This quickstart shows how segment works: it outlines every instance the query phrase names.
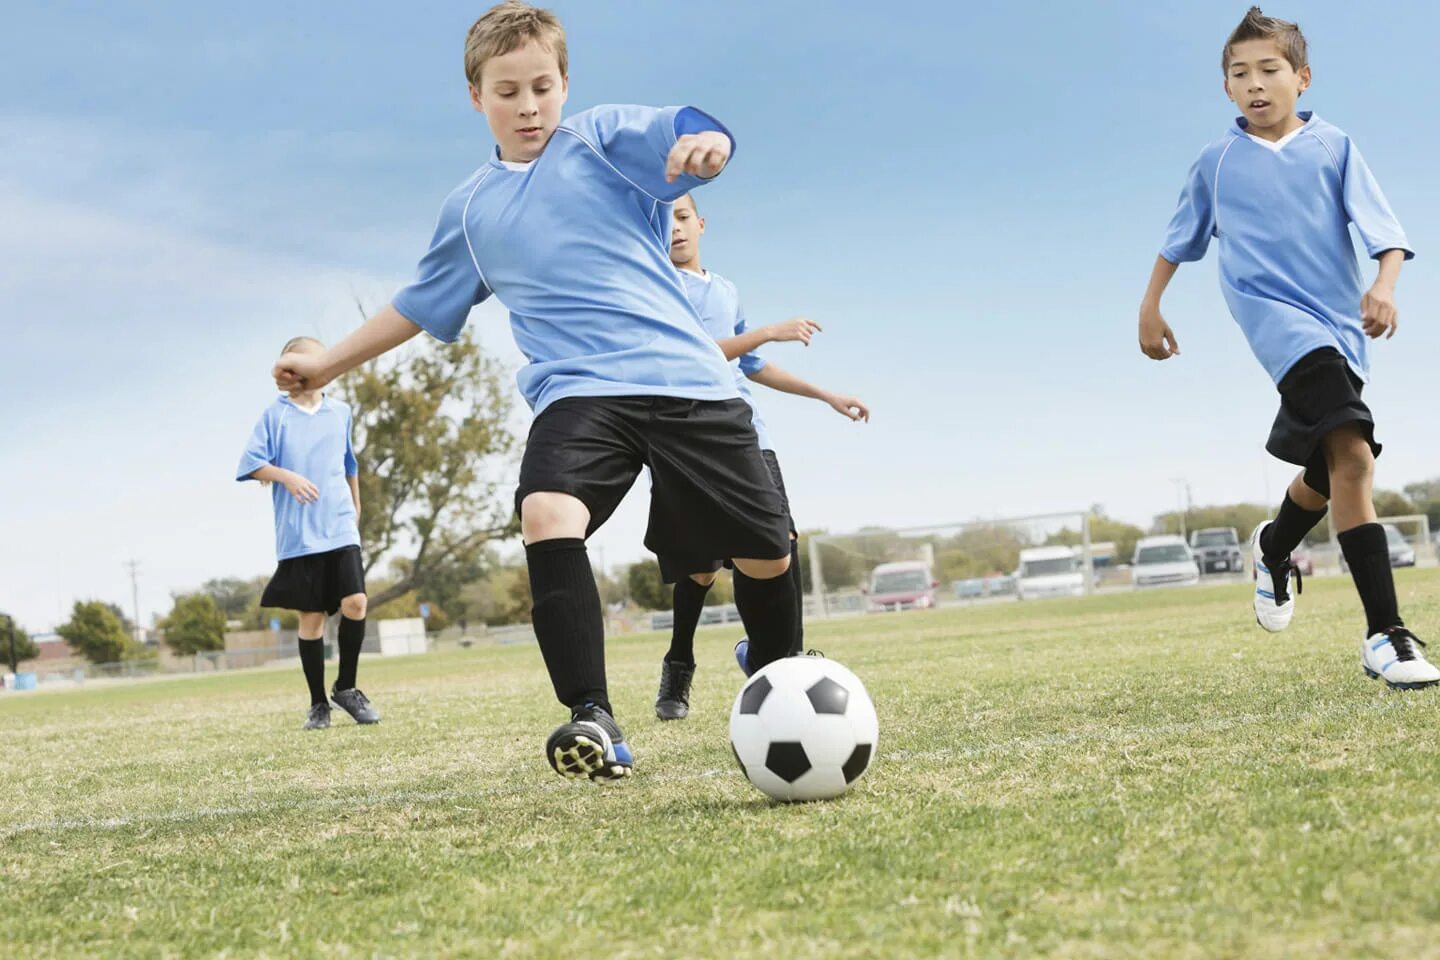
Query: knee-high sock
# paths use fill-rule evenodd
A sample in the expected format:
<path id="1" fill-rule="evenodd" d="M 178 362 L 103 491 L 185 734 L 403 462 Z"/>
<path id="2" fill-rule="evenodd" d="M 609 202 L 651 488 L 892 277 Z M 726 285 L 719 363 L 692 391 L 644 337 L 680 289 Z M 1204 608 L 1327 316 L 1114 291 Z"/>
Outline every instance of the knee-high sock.
<path id="1" fill-rule="evenodd" d="M 673 623 L 671 645 L 664 659 L 671 662 L 694 665 L 694 636 L 710 585 L 697 583 L 688 576 L 683 576 L 674 584 L 673 597 Z"/>
<path id="2" fill-rule="evenodd" d="M 1367 637 L 1392 627 L 1404 625 L 1399 614 L 1386 534 L 1380 523 L 1367 523 L 1338 534 L 1338 540 L 1365 609 L 1367 621 Z"/>
<path id="3" fill-rule="evenodd" d="M 557 699 L 569 708 L 588 701 L 597 703 L 610 712 L 606 683 L 603 619 L 599 595 L 583 539 L 563 538 L 528 544 L 526 550 L 533 605 L 532 619 L 537 638 Z"/>
<path id="4" fill-rule="evenodd" d="M 324 679 L 324 648 L 323 637 L 311 639 L 298 638 L 298 648 L 303 672 L 310 692 L 312 705 L 328 703 Z"/>
<path id="5" fill-rule="evenodd" d="M 1270 564 L 1289 559 L 1290 555 L 1300 544 L 1303 539 L 1325 516 L 1327 510 L 1312 511 L 1304 509 L 1294 502 L 1287 493 L 1273 522 L 1262 531 L 1260 544 L 1264 558 Z"/>
<path id="6" fill-rule="evenodd" d="M 794 579 L 787 573 L 767 580 L 749 578 L 737 568 L 734 572 L 735 601 L 748 635 L 750 666 L 757 670 L 771 662 L 789 655 L 795 643 L 796 624 Z"/>
<path id="7" fill-rule="evenodd" d="M 365 635 L 365 619 L 353 620 L 342 615 L 338 631 L 339 661 L 338 673 L 335 688 L 339 690 L 351 689 L 356 686 L 356 676 L 359 656 Z"/>

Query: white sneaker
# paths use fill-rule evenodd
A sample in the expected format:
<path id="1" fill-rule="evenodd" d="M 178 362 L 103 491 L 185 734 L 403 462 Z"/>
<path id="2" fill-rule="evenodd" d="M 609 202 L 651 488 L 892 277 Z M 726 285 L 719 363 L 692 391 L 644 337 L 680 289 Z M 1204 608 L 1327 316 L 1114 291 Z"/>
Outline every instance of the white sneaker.
<path id="1" fill-rule="evenodd" d="M 1371 636 L 1362 642 L 1362 666 L 1368 677 L 1382 679 L 1393 689 L 1419 689 L 1440 683 L 1440 670 L 1428 661 L 1420 650 L 1425 644 L 1406 627 L 1393 627 L 1388 630 Z"/>
<path id="2" fill-rule="evenodd" d="M 1271 632 L 1280 632 L 1288 627 L 1294 615 L 1295 603 L 1290 591 L 1290 582 L 1293 574 L 1297 594 L 1302 589 L 1300 573 L 1286 559 L 1279 569 L 1272 571 L 1264 561 L 1260 541 L 1262 532 L 1269 525 L 1268 521 L 1258 525 L 1252 533 L 1250 540 L 1255 578 L 1253 602 L 1257 623 L 1265 630 Z"/>

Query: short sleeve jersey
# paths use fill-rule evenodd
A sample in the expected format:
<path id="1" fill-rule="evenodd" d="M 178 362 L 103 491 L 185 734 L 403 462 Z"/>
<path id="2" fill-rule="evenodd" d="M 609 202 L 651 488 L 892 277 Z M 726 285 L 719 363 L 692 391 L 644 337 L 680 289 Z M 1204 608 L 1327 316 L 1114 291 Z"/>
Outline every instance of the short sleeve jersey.
<path id="1" fill-rule="evenodd" d="M 746 333 L 749 329 L 735 285 L 727 279 L 712 272 L 701 273 L 682 269 L 680 273 L 688 296 L 700 318 L 703 329 L 713 340 L 718 341 Z M 738 394 L 751 406 L 754 425 L 761 450 L 773 450 L 771 439 L 754 397 L 748 377 L 766 366 L 766 361 L 756 352 L 752 351 L 729 362 Z"/>
<path id="2" fill-rule="evenodd" d="M 1301 357 L 1324 346 L 1338 349 L 1363 381 L 1369 377 L 1368 343 L 1360 319 L 1362 280 L 1348 227 L 1353 223 L 1371 258 L 1394 248 L 1414 256 L 1405 235 L 1357 147 L 1345 133 L 1310 113 L 1300 113 L 1303 125 L 1295 135 L 1275 145 L 1259 141 L 1246 132 L 1243 118 L 1203 151 L 1191 170 L 1159 255 L 1173 263 L 1201 260 L 1212 237 L 1219 238 L 1219 275 L 1226 302 L 1259 361 L 1277 384 Z"/>
<path id="3" fill-rule="evenodd" d="M 496 154 L 445 200 L 430 249 L 419 264 L 416 280 L 397 293 L 392 304 L 403 315 L 440 340 L 450 342 L 457 338 L 472 307 L 494 293 L 509 310 L 514 341 L 530 362 L 516 375 L 520 390 L 535 414 L 562 397 L 656 395 L 706 400 L 735 398 L 736 390 L 722 353 L 704 333 L 668 255 L 670 203 L 706 182 L 688 174 L 666 183 L 665 161 L 678 136 L 707 129 L 729 133 L 711 117 L 690 107 L 599 106 L 563 121 L 537 160 L 524 165 L 502 162 Z"/>
<path id="4" fill-rule="evenodd" d="M 358 465 L 352 445 L 352 414 L 348 404 L 324 395 L 320 406 L 311 413 L 296 405 L 289 397 L 281 396 L 265 410 L 255 427 L 241 457 L 236 474 L 237 481 L 249 480 L 254 472 L 268 464 L 292 471 L 309 480 L 320 492 L 315 502 L 300 504 L 282 484 L 272 484 L 277 560 L 284 560 L 360 544 L 357 517 L 347 478 L 358 474 Z"/>

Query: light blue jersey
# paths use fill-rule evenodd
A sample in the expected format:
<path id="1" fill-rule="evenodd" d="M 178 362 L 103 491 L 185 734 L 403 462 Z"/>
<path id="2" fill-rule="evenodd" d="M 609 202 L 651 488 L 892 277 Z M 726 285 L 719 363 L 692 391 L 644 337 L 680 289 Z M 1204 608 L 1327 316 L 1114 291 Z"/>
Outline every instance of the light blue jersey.
<path id="1" fill-rule="evenodd" d="M 688 270 L 680 270 L 686 292 L 699 317 L 705 332 L 715 341 L 726 339 L 748 332 L 749 328 L 739 301 L 738 291 L 733 283 L 712 272 L 698 273 Z M 767 362 L 753 351 L 731 361 L 736 389 L 752 410 L 752 417 L 761 450 L 774 450 L 773 445 L 749 384 L 748 376 L 763 368 Z"/>
<path id="2" fill-rule="evenodd" d="M 665 182 L 666 159 L 678 135 L 725 128 L 707 115 L 690 107 L 600 106 L 563 121 L 537 160 L 527 164 L 502 163 L 497 154 L 448 197 L 442 208 L 430 249 L 419 265 L 417 279 L 394 296 L 394 308 L 433 336 L 447 343 L 457 338 L 472 307 L 495 293 L 510 311 L 514 342 L 531 361 L 517 375 L 519 388 L 536 414 L 562 397 L 656 395 L 715 401 L 738 396 L 722 353 L 703 332 L 669 257 L 669 203 L 706 181 L 687 175 Z"/>
<path id="3" fill-rule="evenodd" d="M 352 414 L 347 403 L 325 396 L 315 412 L 307 412 L 283 395 L 266 409 L 251 435 L 237 468 L 236 480 L 249 480 L 254 472 L 267 464 L 290 470 L 309 480 L 320 491 L 316 502 L 299 504 L 282 484 L 272 484 L 278 561 L 360 544 L 356 512 L 347 477 L 358 475 L 358 466 L 351 442 Z"/>
<path id="4" fill-rule="evenodd" d="M 1212 235 L 1220 240 L 1219 269 L 1222 289 L 1232 313 L 1260 361 L 1277 385 L 1298 359 L 1324 346 L 1338 349 L 1358 376 L 1368 381 L 1368 345 L 1359 314 L 1364 289 L 1348 226 L 1354 224 L 1372 258 L 1390 249 L 1404 250 L 1406 259 L 1414 257 L 1404 233 L 1357 148 L 1346 134 L 1310 113 L 1300 113 L 1304 126 L 1279 144 L 1266 144 L 1248 134 L 1242 118 L 1219 140 L 1206 147 L 1192 169 L 1159 255 L 1174 264 L 1203 258 Z"/>

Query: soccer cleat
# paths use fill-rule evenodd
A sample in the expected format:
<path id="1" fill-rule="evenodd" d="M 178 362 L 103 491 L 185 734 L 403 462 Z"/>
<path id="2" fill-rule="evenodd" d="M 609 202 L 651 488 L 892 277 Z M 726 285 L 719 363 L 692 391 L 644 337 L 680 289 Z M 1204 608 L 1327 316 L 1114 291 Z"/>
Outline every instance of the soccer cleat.
<path id="1" fill-rule="evenodd" d="M 695 671 L 695 665 L 663 660 L 659 689 L 655 706 L 656 716 L 662 720 L 676 720 L 685 718 L 688 714 L 690 688 Z"/>
<path id="2" fill-rule="evenodd" d="M 562 776 L 574 779 L 588 778 L 596 783 L 622 779 L 630 774 L 633 764 L 632 754 L 616 721 L 603 707 L 591 701 L 572 709 L 571 721 L 555 729 L 546 741 L 546 756 L 553 769 Z"/>
<path id="3" fill-rule="evenodd" d="M 1270 632 L 1280 632 L 1288 627 L 1294 615 L 1295 603 L 1288 587 L 1293 574 L 1295 582 L 1295 591 L 1298 595 L 1303 589 L 1302 577 L 1298 569 L 1294 568 L 1287 558 L 1272 566 L 1265 561 L 1260 543 L 1262 534 L 1269 522 L 1258 524 L 1253 532 L 1250 541 L 1255 577 L 1253 602 L 1256 621 L 1264 629 Z"/>
<path id="4" fill-rule="evenodd" d="M 358 688 L 351 688 L 344 690 L 331 690 L 331 698 L 335 705 L 347 712 L 358 723 L 363 725 L 378 723 L 381 718 L 378 711 Z"/>
<path id="5" fill-rule="evenodd" d="M 749 642 L 748 637 L 742 637 L 736 644 L 734 648 L 734 655 L 738 665 L 746 677 L 750 676 L 754 673 L 754 669 L 750 666 L 749 659 Z"/>
<path id="6" fill-rule="evenodd" d="M 1362 666 L 1367 676 L 1384 680 L 1393 689 L 1419 689 L 1440 683 L 1440 669 L 1429 662 L 1417 647 L 1426 645 L 1408 629 L 1401 625 L 1375 634 L 1361 642 Z"/>
<path id="7" fill-rule="evenodd" d="M 331 724 L 331 710 L 329 704 L 323 703 L 311 704 L 303 729 L 309 730 L 316 729 L 328 729 Z"/>

